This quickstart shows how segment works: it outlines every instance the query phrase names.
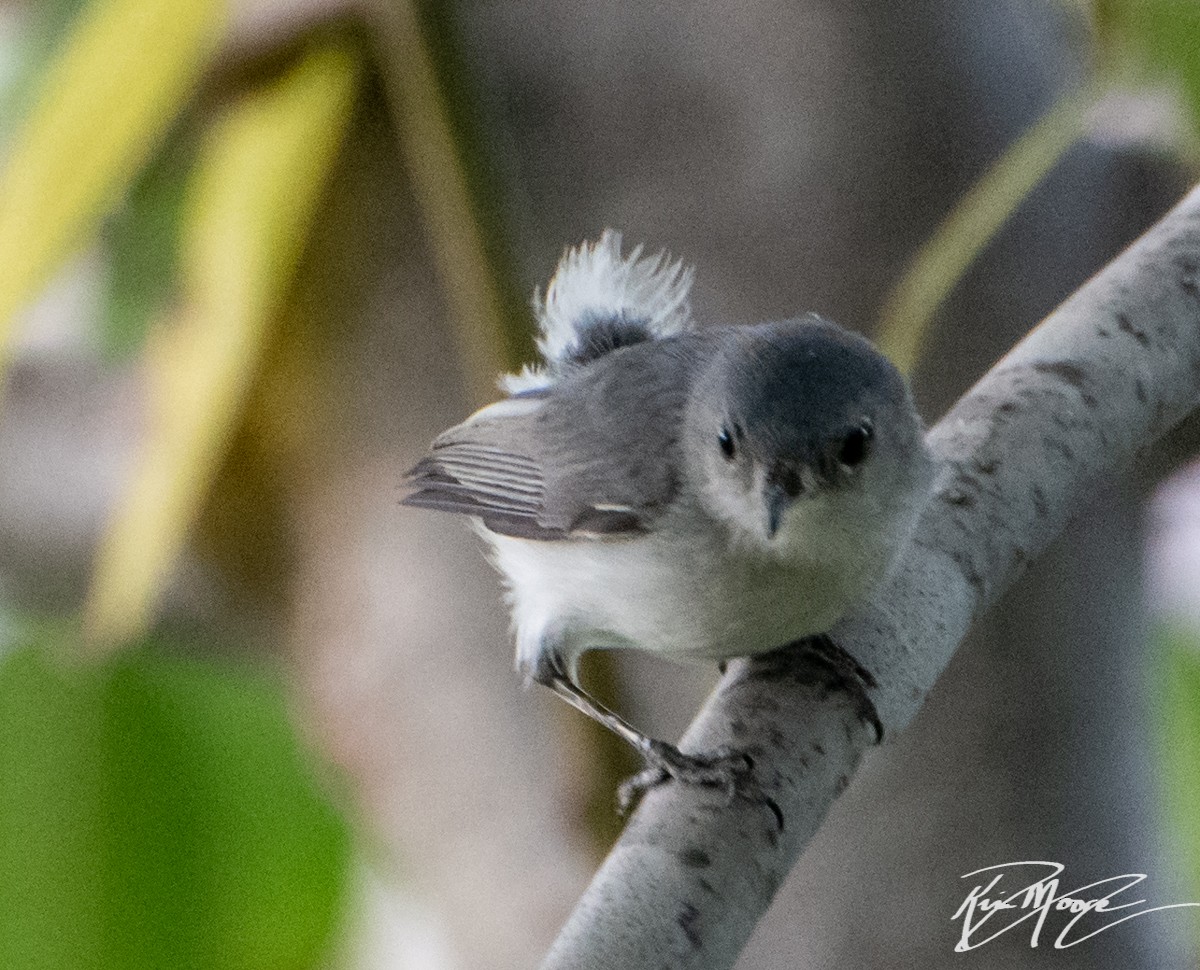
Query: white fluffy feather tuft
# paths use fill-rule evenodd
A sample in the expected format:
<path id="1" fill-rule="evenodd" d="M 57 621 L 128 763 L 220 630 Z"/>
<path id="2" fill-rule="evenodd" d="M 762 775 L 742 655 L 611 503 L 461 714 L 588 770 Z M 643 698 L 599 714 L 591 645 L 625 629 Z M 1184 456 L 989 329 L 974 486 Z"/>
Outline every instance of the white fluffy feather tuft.
<path id="1" fill-rule="evenodd" d="M 688 299 L 694 271 L 663 252 L 642 258 L 642 246 L 637 246 L 625 258 L 621 254 L 621 233 L 606 228 L 596 242 L 583 244 L 566 252 L 548 286 L 544 298 L 535 292 L 534 307 L 541 331 L 539 348 L 548 363 L 559 361 L 568 353 L 575 340 L 578 323 L 592 316 L 622 316 L 644 321 L 657 339 L 688 329 L 691 323 Z"/>
<path id="2" fill-rule="evenodd" d="M 514 374 L 502 374 L 498 381 L 498 385 L 501 390 L 510 395 L 533 391 L 547 387 L 553 383 L 553 377 L 545 368 L 524 365 L 520 371 Z"/>
<path id="3" fill-rule="evenodd" d="M 656 339 L 686 330 L 692 326 L 688 297 L 693 278 L 693 269 L 673 260 L 664 252 L 643 258 L 640 244 L 626 256 L 621 255 L 621 234 L 606 228 L 598 240 L 566 251 L 544 293 L 534 293 L 533 305 L 540 331 L 538 346 L 546 368 L 527 368 L 502 380 L 502 386 L 511 393 L 530 390 L 552 383 L 559 364 L 569 356 L 577 340 L 579 325 L 598 317 L 619 317 L 644 322 Z"/>

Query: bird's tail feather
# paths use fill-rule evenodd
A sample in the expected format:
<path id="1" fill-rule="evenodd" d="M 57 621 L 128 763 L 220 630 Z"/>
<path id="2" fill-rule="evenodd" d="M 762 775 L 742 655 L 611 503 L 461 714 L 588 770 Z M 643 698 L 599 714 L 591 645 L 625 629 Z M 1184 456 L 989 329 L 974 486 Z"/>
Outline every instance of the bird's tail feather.
<path id="1" fill-rule="evenodd" d="M 566 251 L 544 293 L 536 292 L 532 301 L 539 328 L 538 347 L 544 364 L 504 378 L 501 385 L 511 393 L 526 392 L 552 383 L 564 370 L 590 362 L 622 346 L 672 335 L 692 327 L 688 298 L 694 270 L 670 258 L 665 252 L 643 257 L 641 245 L 622 256 L 620 233 L 607 228 L 597 240 Z"/>

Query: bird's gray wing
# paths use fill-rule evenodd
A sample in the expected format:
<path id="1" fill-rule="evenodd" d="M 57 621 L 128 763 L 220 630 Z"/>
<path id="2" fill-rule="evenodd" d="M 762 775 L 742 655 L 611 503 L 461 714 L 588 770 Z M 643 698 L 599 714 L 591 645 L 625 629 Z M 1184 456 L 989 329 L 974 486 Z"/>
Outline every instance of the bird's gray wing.
<path id="1" fill-rule="evenodd" d="M 412 490 L 401 501 L 411 506 L 478 516 L 493 531 L 530 538 L 561 538 L 544 519 L 545 479 L 531 436 L 537 429 L 537 416 L 545 402 L 541 395 L 508 399 L 482 409 L 462 423 L 443 433 L 434 441 L 430 452 L 409 472 L 406 485 Z"/>
<path id="2" fill-rule="evenodd" d="M 406 504 L 478 516 L 490 530 L 507 535 L 544 540 L 626 535 L 647 531 L 678 494 L 679 484 L 678 434 L 688 382 L 685 364 L 694 355 L 645 351 L 665 340 L 620 350 L 542 391 L 514 397 L 483 409 L 437 438 L 429 454 L 410 472 Z"/>

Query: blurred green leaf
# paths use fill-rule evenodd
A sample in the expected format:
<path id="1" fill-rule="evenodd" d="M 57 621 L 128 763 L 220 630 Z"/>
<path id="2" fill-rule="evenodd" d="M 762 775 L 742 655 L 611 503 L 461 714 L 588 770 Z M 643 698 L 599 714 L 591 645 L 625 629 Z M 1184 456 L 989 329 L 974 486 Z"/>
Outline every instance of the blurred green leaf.
<path id="1" fill-rule="evenodd" d="M 1165 785 L 1165 795 L 1171 845 L 1179 847 L 1179 866 L 1190 882 L 1192 899 L 1200 899 L 1200 751 L 1200 629 L 1175 627 L 1160 632 L 1162 664 L 1159 695 L 1160 703 L 1160 763 Z"/>
<path id="2" fill-rule="evenodd" d="M 1200 129 L 1200 4 L 1195 0 L 1096 0 L 1096 22 L 1101 48 L 1107 57 L 1109 69 L 1131 72 L 1142 79 L 1176 84 L 1183 95 L 1194 126 Z"/>
<path id="3" fill-rule="evenodd" d="M 103 234 L 109 256 L 108 278 L 103 300 L 102 335 L 104 351 L 109 358 L 121 359 L 137 351 L 153 322 L 166 314 L 175 291 L 181 218 L 189 172 L 196 159 L 197 146 L 190 129 L 179 128 L 132 183 L 124 204 L 107 223 Z"/>
<path id="4" fill-rule="evenodd" d="M 0 279 L 0 368 L 4 364 L 14 314 L 34 295 L 74 245 L 86 235 L 132 179 L 189 96 L 192 87 L 219 41 L 225 22 L 226 0 L 92 0 L 74 21 L 69 38 L 41 78 L 37 101 L 12 147 L 0 177 L 0 263 L 5 270 Z"/>
<path id="5" fill-rule="evenodd" d="M 291 730 L 279 686 L 267 677 L 139 650 L 96 666 L 63 667 L 45 649 L 68 652 L 60 641 L 19 649 L 0 662 L 0 964 L 6 970 L 176 970 L 271 970 L 316 967 L 327 954 L 343 909 L 349 853 L 348 827 L 319 792 Z"/>

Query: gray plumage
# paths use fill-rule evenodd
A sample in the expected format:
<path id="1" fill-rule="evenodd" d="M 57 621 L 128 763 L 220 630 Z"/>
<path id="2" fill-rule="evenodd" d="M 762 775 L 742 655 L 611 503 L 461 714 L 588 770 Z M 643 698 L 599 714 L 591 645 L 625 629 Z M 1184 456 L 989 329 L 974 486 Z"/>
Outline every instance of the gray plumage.
<path id="1" fill-rule="evenodd" d="M 689 334 L 617 348 L 575 369 L 556 384 L 483 411 L 437 438 L 429 455 L 409 473 L 416 491 L 404 501 L 478 516 L 485 527 L 500 534 L 538 540 L 565 540 L 643 532 L 669 507 L 679 490 L 679 430 L 693 375 L 717 346 L 716 334 Z"/>
<path id="2" fill-rule="evenodd" d="M 679 443 L 691 394 L 708 392 L 725 399 L 726 422 L 733 429 L 751 431 L 750 445 L 761 459 L 777 456 L 804 458 L 829 476 L 836 475 L 836 459 L 827 448 L 883 407 L 904 407 L 908 394 L 897 372 L 863 340 L 822 319 L 813 316 L 781 323 L 720 328 L 615 346 L 571 371 L 553 386 L 518 395 L 509 406 L 491 406 L 437 438 L 429 455 L 409 473 L 414 490 L 405 503 L 478 516 L 485 527 L 497 533 L 531 539 L 560 540 L 646 531 L 678 496 L 686 462 Z M 715 442 L 720 431 L 714 426 L 705 443 Z"/>
<path id="3" fill-rule="evenodd" d="M 701 329 L 692 327 L 686 299 L 691 273 L 663 258 L 621 257 L 617 234 L 606 233 L 598 243 L 567 253 L 538 309 L 544 366 L 506 379 L 511 395 L 443 433 L 410 474 L 406 504 L 471 515 L 508 583 L 517 639 L 517 666 L 646 750 L 643 738 L 581 693 L 574 681 L 575 661 L 588 648 L 634 647 L 683 658 L 719 658 L 765 651 L 827 628 L 886 574 L 914 523 L 932 474 L 920 423 L 904 380 L 869 342 L 815 316 L 769 324 Z"/>

